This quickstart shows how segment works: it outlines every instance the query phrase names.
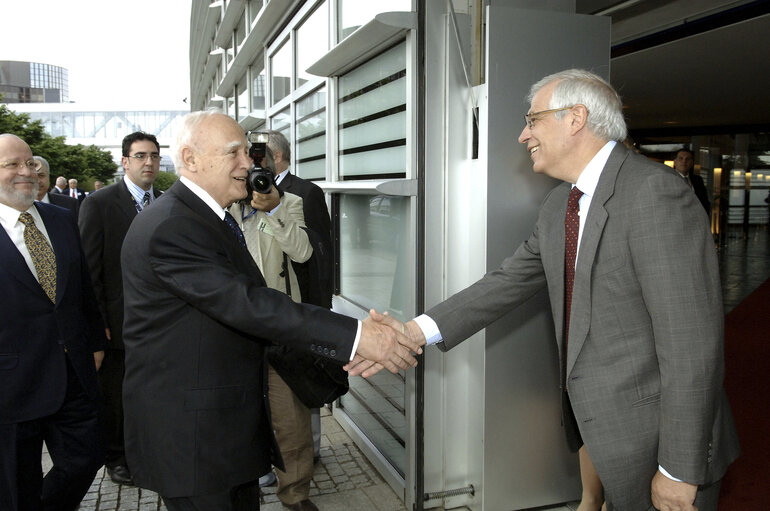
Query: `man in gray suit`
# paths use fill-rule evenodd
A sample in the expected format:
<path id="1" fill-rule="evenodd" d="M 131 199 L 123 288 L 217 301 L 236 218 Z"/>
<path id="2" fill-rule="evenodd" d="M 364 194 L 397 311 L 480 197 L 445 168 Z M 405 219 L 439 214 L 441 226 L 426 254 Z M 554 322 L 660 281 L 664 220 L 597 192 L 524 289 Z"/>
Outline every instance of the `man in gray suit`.
<path id="1" fill-rule="evenodd" d="M 586 71 L 570 70 L 545 77 L 530 89 L 531 108 L 519 139 L 531 155 L 534 171 L 564 181 L 545 197 L 532 235 L 495 271 L 405 325 L 412 339 L 447 351 L 547 286 L 561 355 L 565 429 L 574 449 L 585 443 L 603 484 L 608 510 L 695 510 L 716 510 L 720 480 L 739 450 L 731 414 L 723 388 L 723 315 L 717 258 L 708 225 L 695 195 L 672 170 L 627 150 L 620 142 L 627 136 L 620 98 L 607 82 Z M 373 374 L 379 367 L 363 361 L 351 373 Z M 574 219 L 573 259 L 569 260 L 565 233 L 569 231 Z M 579 210 L 568 216 L 568 197 L 572 195 Z M 393 318 L 374 314 L 378 319 L 396 325 Z M 569 283 L 570 266 L 574 271 L 574 281 Z"/>

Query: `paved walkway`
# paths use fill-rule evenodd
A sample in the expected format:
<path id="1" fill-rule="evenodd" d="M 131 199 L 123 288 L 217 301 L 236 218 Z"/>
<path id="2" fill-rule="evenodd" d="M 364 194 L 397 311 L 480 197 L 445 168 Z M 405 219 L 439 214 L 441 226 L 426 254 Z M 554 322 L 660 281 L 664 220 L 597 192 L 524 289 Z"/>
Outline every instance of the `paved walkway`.
<path id="1" fill-rule="evenodd" d="M 316 466 L 310 492 L 310 499 L 323 511 L 407 511 L 402 502 L 361 453 L 350 438 L 331 415 L 329 409 L 321 408 L 322 431 L 320 461 Z M 158 511 L 166 509 L 158 495 L 151 491 L 132 486 L 113 484 L 103 467 L 98 473 L 89 491 L 78 508 L 83 511 Z M 264 488 L 260 507 L 261 511 L 280 511 L 284 509 L 275 494 L 276 486 Z M 43 468 L 47 471 L 51 465 L 47 452 L 43 454 Z"/>

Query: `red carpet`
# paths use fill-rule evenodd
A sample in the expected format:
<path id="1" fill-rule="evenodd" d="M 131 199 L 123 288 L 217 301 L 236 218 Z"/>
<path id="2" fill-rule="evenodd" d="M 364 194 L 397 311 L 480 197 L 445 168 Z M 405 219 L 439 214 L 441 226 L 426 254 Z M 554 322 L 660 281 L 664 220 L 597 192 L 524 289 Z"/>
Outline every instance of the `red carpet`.
<path id="1" fill-rule="evenodd" d="M 725 317 L 725 361 L 726 367 L 725 386 L 735 419 L 741 446 L 741 455 L 728 470 L 722 484 L 719 506 L 719 511 L 750 511 L 770 509 L 770 383 L 770 281 L 769 279 Z"/>

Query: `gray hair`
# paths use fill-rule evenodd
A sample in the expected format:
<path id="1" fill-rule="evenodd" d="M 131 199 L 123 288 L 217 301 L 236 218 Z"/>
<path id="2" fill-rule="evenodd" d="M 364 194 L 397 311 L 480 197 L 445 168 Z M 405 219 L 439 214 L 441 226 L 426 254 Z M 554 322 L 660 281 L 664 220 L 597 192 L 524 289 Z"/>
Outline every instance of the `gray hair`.
<path id="1" fill-rule="evenodd" d="M 43 168 L 44 166 L 46 173 L 50 176 L 50 166 L 46 159 L 40 156 L 33 156 L 33 159 L 40 162 Z"/>
<path id="2" fill-rule="evenodd" d="M 182 156 L 182 147 L 192 147 L 192 141 L 193 133 L 198 126 L 206 119 L 218 114 L 224 114 L 221 110 L 215 108 L 211 108 L 206 110 L 193 112 L 185 116 L 182 121 L 182 126 L 176 137 L 172 155 L 173 161 L 177 171 L 182 168 L 185 168 Z"/>
<path id="3" fill-rule="evenodd" d="M 283 160 L 287 162 L 291 162 L 291 147 L 289 142 L 285 136 L 281 132 L 274 130 L 267 130 L 263 132 L 269 134 L 269 137 L 267 144 L 272 152 L 281 151 Z"/>
<path id="4" fill-rule="evenodd" d="M 622 110 L 622 102 L 619 96 L 609 83 L 597 75 L 588 71 L 579 69 L 570 69 L 546 76 L 532 86 L 528 98 L 531 104 L 534 95 L 544 87 L 554 82 L 558 82 L 554 88 L 548 108 L 552 109 L 568 107 L 578 104 L 585 105 L 588 111 L 587 126 L 592 133 L 603 140 L 613 140 L 621 142 L 627 138 L 627 129 Z M 557 119 L 561 118 L 567 113 L 563 111 L 554 114 Z"/>

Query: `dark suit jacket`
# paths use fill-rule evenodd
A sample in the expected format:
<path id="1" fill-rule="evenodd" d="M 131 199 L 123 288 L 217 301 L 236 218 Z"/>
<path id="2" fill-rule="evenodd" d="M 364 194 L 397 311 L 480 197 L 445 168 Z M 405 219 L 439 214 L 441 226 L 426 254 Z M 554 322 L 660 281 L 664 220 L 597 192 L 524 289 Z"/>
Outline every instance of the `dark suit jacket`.
<path id="1" fill-rule="evenodd" d="M 136 483 L 168 497 L 217 493 L 257 478 L 269 470 L 271 448 L 275 449 L 263 380 L 263 351 L 269 341 L 294 346 L 340 363 L 348 361 L 358 322 L 319 307 L 294 303 L 289 296 L 267 287 L 256 264 L 223 221 L 180 181 L 133 221 L 124 242 L 122 258 L 125 305 L 124 339 L 126 356 L 126 371 L 123 388 L 126 455 Z"/>
<path id="2" fill-rule="evenodd" d="M 292 193 L 301 197 L 303 201 L 303 211 L 306 225 L 309 231 L 310 240 L 313 247 L 313 256 L 305 263 L 292 262 L 300 286 L 303 302 L 331 308 L 331 299 L 333 292 L 333 258 L 331 236 L 331 222 L 323 192 L 315 183 L 288 173 L 278 186 L 283 190 Z"/>
<path id="3" fill-rule="evenodd" d="M 692 185 L 692 190 L 710 218 L 711 212 L 711 205 L 708 197 L 709 194 L 702 178 L 690 170 L 689 174 L 689 178 Z"/>
<path id="4" fill-rule="evenodd" d="M 89 195 L 88 201 L 84 201 L 81 207 L 78 222 L 84 251 L 89 267 L 98 304 L 106 325 L 110 328 L 111 338 L 108 342 L 108 349 L 123 349 L 122 331 L 123 327 L 123 311 L 124 307 L 122 275 L 120 256 L 124 238 L 137 213 L 135 204 L 125 182 L 121 180 Z M 153 189 L 156 198 L 161 194 Z"/>
<path id="5" fill-rule="evenodd" d="M 70 210 L 77 217 L 79 209 L 79 202 L 73 198 L 69 197 L 65 195 L 54 192 L 48 192 L 48 198 L 50 203 L 64 208 Z"/>
<path id="6" fill-rule="evenodd" d="M 35 206 L 40 213 L 51 241 L 57 264 L 57 288 L 56 304 L 52 303 L 35 278 L 21 254 L 4 230 L 0 228 L 0 307 L 3 317 L 0 325 L 0 423 L 6 424 L 27 421 L 50 415 L 59 409 L 65 398 L 67 375 L 66 358 L 70 361 L 84 389 L 92 399 L 97 399 L 97 384 L 93 353 L 102 349 L 104 345 L 103 325 L 95 301 L 74 218 L 65 209 L 36 201 Z"/>
<path id="7" fill-rule="evenodd" d="M 76 188 L 77 195 L 77 199 L 79 203 L 82 203 L 86 196 L 85 190 L 81 189 L 83 188 Z M 71 198 L 71 188 L 67 188 L 63 193 L 67 196 Z"/>
<path id="8" fill-rule="evenodd" d="M 620 510 L 646 510 L 650 508 L 650 484 L 659 463 L 675 477 L 698 484 L 719 480 L 738 453 L 737 437 L 723 387 L 723 314 L 717 257 L 708 224 L 692 191 L 671 169 L 655 163 L 617 144 L 604 167 L 587 216 L 579 250 L 574 283 L 568 352 L 564 364 L 568 391 L 579 429 L 611 502 Z M 469 287 L 425 313 L 436 321 L 444 340 L 442 349 L 449 349 L 547 286 L 561 354 L 564 294 L 564 220 L 570 185 L 564 182 L 551 191 L 543 202 L 534 232 L 500 267 Z"/>

